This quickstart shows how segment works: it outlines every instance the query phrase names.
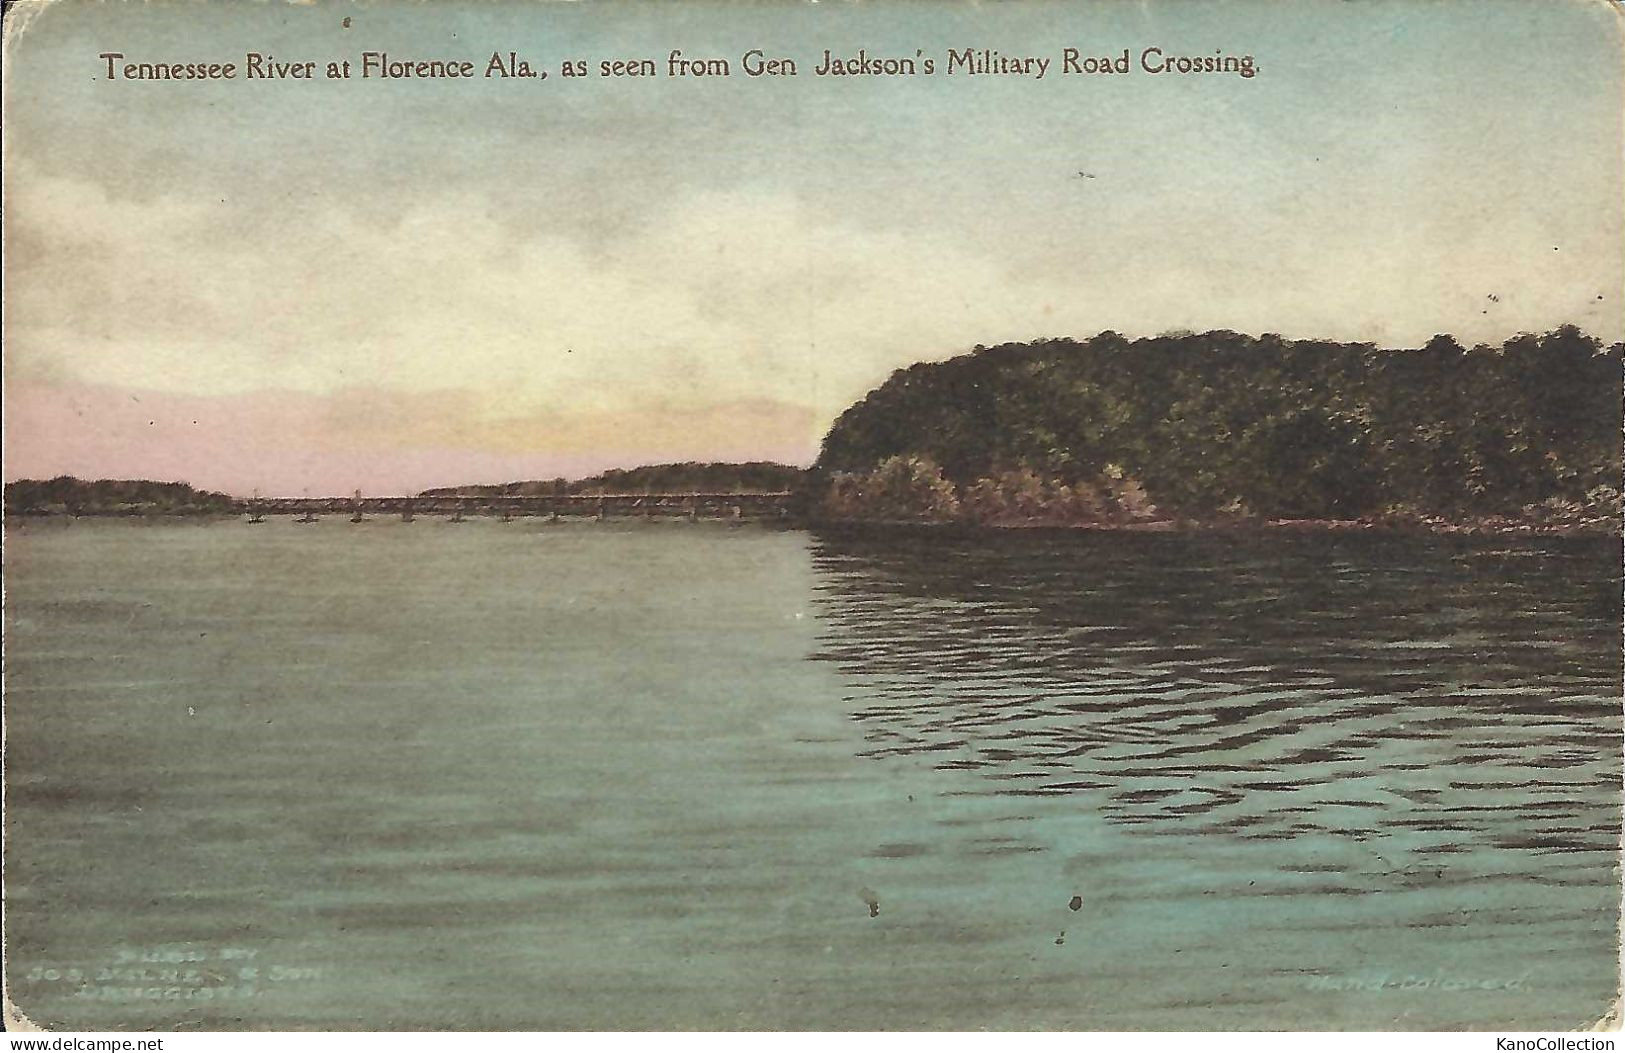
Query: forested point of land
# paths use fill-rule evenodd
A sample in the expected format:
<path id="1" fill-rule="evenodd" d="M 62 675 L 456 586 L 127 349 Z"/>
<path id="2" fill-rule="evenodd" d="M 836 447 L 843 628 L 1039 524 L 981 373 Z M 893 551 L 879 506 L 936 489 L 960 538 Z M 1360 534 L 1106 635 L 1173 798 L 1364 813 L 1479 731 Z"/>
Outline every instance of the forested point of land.
<path id="1" fill-rule="evenodd" d="M 1410 350 L 1220 331 L 1129 340 L 1111 331 L 1083 341 L 1061 338 L 988 347 L 948 360 L 903 368 L 836 420 L 809 479 L 808 508 L 827 522 L 957 522 L 1000 526 L 1319 520 L 1617 530 L 1620 521 L 1622 351 L 1567 325 L 1546 335 L 1520 335 L 1498 346 L 1464 347 L 1447 334 Z"/>
<path id="2" fill-rule="evenodd" d="M 807 470 L 774 462 L 681 462 L 611 470 L 580 480 L 556 479 L 439 488 L 423 491 L 424 497 L 477 496 L 529 496 L 618 494 L 749 493 L 757 492 L 776 493 L 797 489 Z"/>
<path id="3" fill-rule="evenodd" d="M 47 480 L 17 480 L 4 485 L 4 507 L 6 515 L 181 515 L 230 514 L 241 510 L 242 502 L 223 493 L 199 490 L 185 483 L 142 480 L 83 480 L 70 476 L 62 476 Z"/>

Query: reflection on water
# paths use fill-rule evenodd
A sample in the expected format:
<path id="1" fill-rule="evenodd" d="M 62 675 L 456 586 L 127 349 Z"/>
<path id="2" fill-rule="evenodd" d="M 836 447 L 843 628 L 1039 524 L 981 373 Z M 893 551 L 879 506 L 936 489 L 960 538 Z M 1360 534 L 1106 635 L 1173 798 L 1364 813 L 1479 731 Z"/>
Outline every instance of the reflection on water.
<path id="1" fill-rule="evenodd" d="M 1616 996 L 1620 821 L 1620 582 L 1617 542 L 1507 541 L 1321 534 L 1265 537 L 1037 533 L 963 537 L 892 533 L 825 536 L 814 551 L 824 632 L 818 658 L 839 666 L 872 763 L 921 763 L 951 781 L 945 796 L 989 803 L 981 821 L 946 815 L 927 842 L 975 874 L 981 856 L 1000 851 L 1057 857 L 1049 868 L 1087 891 L 1070 902 L 1089 941 L 1110 944 L 1131 1026 L 1171 1026 L 1202 1006 L 1201 1026 L 1396 1027 L 1589 1026 Z"/>
<path id="2" fill-rule="evenodd" d="M 1146 834 L 1276 840 L 1326 834 L 1403 853 L 1430 879 L 1434 859 L 1475 853 L 1555 882 L 1598 881 L 1615 866 L 1619 836 L 1619 567 L 1607 542 L 1498 544 L 1320 535 L 1252 539 L 1050 534 L 1001 538 L 866 537 L 827 541 L 817 550 L 822 606 L 830 625 L 820 657 L 838 664 L 861 688 L 855 703 L 874 757 L 922 754 L 939 769 L 977 772 L 965 794 L 1078 795 L 1112 822 Z"/>
<path id="3" fill-rule="evenodd" d="M 86 1028 L 1511 1028 L 1585 1027 L 1613 998 L 1618 904 L 1620 620 L 1617 544 L 1322 536 L 815 534 L 709 524 L 331 522 L 27 524 L 7 538 L 7 967 L 12 999 L 42 1024 Z"/>

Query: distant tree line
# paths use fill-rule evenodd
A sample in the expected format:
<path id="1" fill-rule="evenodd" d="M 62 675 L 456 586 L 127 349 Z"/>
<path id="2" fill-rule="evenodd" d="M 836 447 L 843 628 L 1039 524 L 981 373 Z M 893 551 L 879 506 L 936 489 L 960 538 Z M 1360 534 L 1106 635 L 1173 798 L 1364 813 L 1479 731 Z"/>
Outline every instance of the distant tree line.
<path id="1" fill-rule="evenodd" d="M 783 492 L 798 488 L 807 470 L 774 462 L 681 462 L 611 470 L 580 480 L 557 479 L 437 488 L 425 491 L 422 496 L 528 496 L 613 494 Z"/>
<path id="2" fill-rule="evenodd" d="M 1522 335 L 1497 346 L 1465 347 L 1443 334 L 1416 350 L 1383 350 L 1363 344 L 1248 336 L 1224 331 L 1130 340 L 1110 331 L 1087 340 L 1052 339 L 980 349 L 951 360 L 902 368 L 834 422 L 810 478 L 810 506 L 827 520 L 956 521 L 1001 525 L 1116 523 L 1158 519 L 1383 519 L 1388 521 L 1513 519 L 1526 523 L 1618 526 L 1621 483 L 1621 344 L 1606 347 L 1572 326 L 1542 336 Z"/>
<path id="3" fill-rule="evenodd" d="M 235 513 L 243 507 L 241 502 L 223 493 L 199 490 L 185 483 L 141 480 L 82 480 L 68 475 L 47 480 L 19 480 L 4 484 L 4 510 L 7 515 L 42 515 L 61 514 L 94 516 L 163 514 L 186 515 Z"/>
<path id="4" fill-rule="evenodd" d="M 611 470 L 580 480 L 559 479 L 439 488 L 422 492 L 425 497 L 456 496 L 685 493 L 779 493 L 800 488 L 807 469 L 771 462 L 724 463 L 687 462 Z M 255 501 L 197 489 L 185 483 L 142 480 L 85 480 L 63 475 L 49 480 L 18 480 L 4 485 L 4 504 L 6 515 L 187 515 L 234 514 L 251 508 Z"/>

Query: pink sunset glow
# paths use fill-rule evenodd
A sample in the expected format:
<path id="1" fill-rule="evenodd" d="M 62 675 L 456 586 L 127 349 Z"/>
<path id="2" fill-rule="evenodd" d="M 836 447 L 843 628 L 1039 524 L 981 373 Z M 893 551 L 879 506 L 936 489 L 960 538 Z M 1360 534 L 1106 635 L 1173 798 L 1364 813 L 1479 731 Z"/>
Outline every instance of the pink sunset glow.
<path id="1" fill-rule="evenodd" d="M 420 437 L 410 427 L 416 411 L 465 398 L 458 393 L 404 397 L 364 389 L 326 396 L 274 391 L 212 396 L 181 395 L 84 384 L 55 385 L 15 381 L 6 386 L 5 473 L 7 480 L 73 475 L 85 478 L 138 478 L 182 482 L 239 495 L 343 495 L 357 489 L 372 495 L 413 493 L 432 486 L 583 476 L 606 468 L 682 460 L 774 460 L 805 465 L 816 455 L 816 427 L 811 410 L 768 401 L 735 402 L 694 411 L 652 406 L 633 430 L 618 425 L 618 418 L 581 415 L 508 419 L 454 427 L 426 423 Z"/>

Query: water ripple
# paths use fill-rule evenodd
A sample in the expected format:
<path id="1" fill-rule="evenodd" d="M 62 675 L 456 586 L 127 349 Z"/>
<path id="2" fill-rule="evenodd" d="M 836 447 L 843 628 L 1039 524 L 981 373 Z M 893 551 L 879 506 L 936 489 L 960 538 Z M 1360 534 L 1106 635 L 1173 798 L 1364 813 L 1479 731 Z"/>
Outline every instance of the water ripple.
<path id="1" fill-rule="evenodd" d="M 837 665 L 853 687 L 852 716 L 865 727 L 868 758 L 920 756 L 939 769 L 982 775 L 970 793 L 1023 796 L 1084 795 L 1109 822 L 1144 832 L 1288 841 L 1310 834 L 1355 838 L 1404 837 L 1422 854 L 1451 855 L 1473 843 L 1533 854 L 1580 856 L 1575 865 L 1610 867 L 1619 845 L 1620 621 L 1617 555 L 1605 541 L 1504 542 L 1323 536 L 1261 539 L 1037 535 L 961 538 L 870 535 L 824 536 L 816 553 L 819 604 L 827 629 L 817 659 Z"/>

